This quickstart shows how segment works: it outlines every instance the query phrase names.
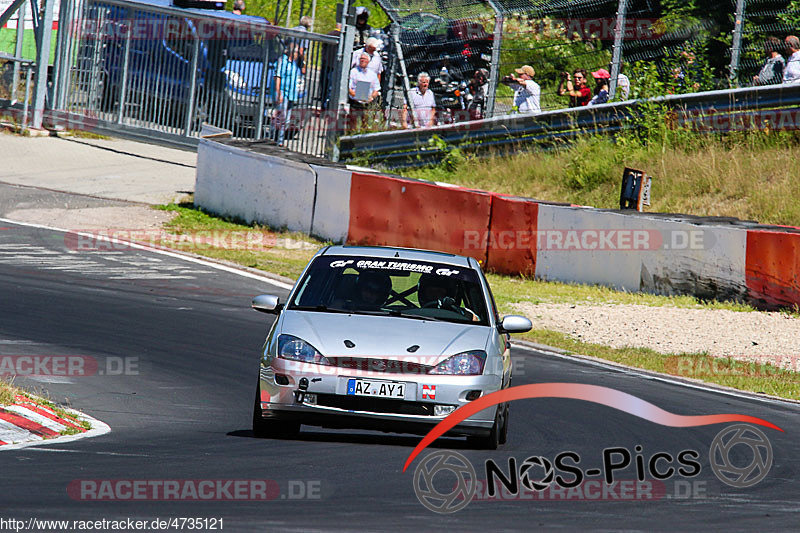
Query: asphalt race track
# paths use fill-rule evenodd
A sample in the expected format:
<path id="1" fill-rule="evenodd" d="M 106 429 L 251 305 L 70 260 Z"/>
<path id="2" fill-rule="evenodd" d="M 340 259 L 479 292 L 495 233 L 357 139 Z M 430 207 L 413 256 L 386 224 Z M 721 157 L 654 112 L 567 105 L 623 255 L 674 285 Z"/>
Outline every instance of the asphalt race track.
<path id="1" fill-rule="evenodd" d="M 97 361 L 102 375 L 17 379 L 17 383 L 42 391 L 111 425 L 111 434 L 56 446 L 42 446 L 0 452 L 0 518 L 94 520 L 206 517 L 223 519 L 224 530 L 360 530 L 485 530 L 549 528 L 616 530 L 796 530 L 800 521 L 800 440 L 797 435 L 800 406 L 707 391 L 515 348 L 516 371 L 514 384 L 568 382 L 601 385 L 629 393 L 679 415 L 738 413 L 763 418 L 785 429 L 785 433 L 763 427 L 775 457 L 769 474 L 755 486 L 738 489 L 721 483 L 709 466 L 709 445 L 726 424 L 686 428 L 665 427 L 608 407 L 576 400 L 552 399 L 520 400 L 511 406 L 509 444 L 495 452 L 471 450 L 460 439 L 441 439 L 435 448 L 425 450 L 405 474 L 401 467 L 421 437 L 304 428 L 298 440 L 279 441 L 254 439 L 250 427 L 260 347 L 272 317 L 249 309 L 253 295 L 270 292 L 285 296 L 286 291 L 261 281 L 175 258 L 139 250 L 73 251 L 66 246 L 63 233 L 0 222 L 0 355 L 81 355 Z M 430 453 L 448 448 L 460 452 L 476 466 L 478 478 L 485 478 L 484 463 L 489 458 L 505 470 L 512 455 L 520 463 L 532 455 L 553 458 L 565 450 L 578 453 L 584 470 L 601 466 L 604 448 L 623 447 L 633 452 L 639 444 L 645 465 L 655 452 L 677 455 L 684 449 L 698 450 L 701 472 L 692 478 L 676 476 L 663 482 L 663 491 L 654 500 L 594 491 L 585 501 L 567 498 L 472 502 L 464 509 L 448 515 L 432 513 L 419 502 L 413 489 L 414 469 Z M 272 501 L 84 501 L 67 487 L 80 480 L 265 480 L 273 480 L 281 490 Z M 615 474 L 617 480 L 636 480 L 635 461 Z M 748 462 L 746 450 L 732 458 L 733 463 Z M 118 363 L 129 364 L 120 374 Z"/>

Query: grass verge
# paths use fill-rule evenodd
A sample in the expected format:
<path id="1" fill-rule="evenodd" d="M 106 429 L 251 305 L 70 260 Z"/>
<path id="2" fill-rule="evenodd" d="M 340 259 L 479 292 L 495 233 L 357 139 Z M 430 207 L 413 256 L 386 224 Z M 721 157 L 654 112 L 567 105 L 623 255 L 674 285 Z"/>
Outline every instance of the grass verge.
<path id="1" fill-rule="evenodd" d="M 562 333 L 548 330 L 535 330 L 519 337 L 526 340 L 552 346 L 573 353 L 591 356 L 644 369 L 682 377 L 686 377 L 757 393 L 763 393 L 800 401 L 800 374 L 769 365 L 750 365 L 728 359 L 714 358 L 704 354 L 665 355 L 646 348 L 631 348 L 619 349 L 578 341 Z M 195 236 L 200 232 L 226 231 L 243 233 L 254 231 L 273 236 L 277 244 L 272 250 L 246 250 L 209 247 L 172 247 L 216 259 L 221 259 L 297 279 L 307 262 L 324 243 L 300 234 L 252 227 L 233 220 L 226 220 L 210 215 L 185 204 L 179 205 L 171 204 L 157 207 L 169 211 L 175 211 L 178 215 L 164 227 L 176 236 Z M 522 301 L 537 303 L 593 303 L 632 304 L 689 308 L 722 309 L 743 312 L 757 312 L 749 306 L 728 302 L 705 302 L 689 296 L 672 297 L 615 291 L 605 287 L 546 282 L 489 273 L 488 278 L 499 308 L 505 314 L 514 313 L 513 304 Z M 163 244 L 167 246 L 181 240 L 167 240 Z M 281 248 L 281 243 L 293 246 Z"/>
<path id="2" fill-rule="evenodd" d="M 568 148 L 546 152 L 521 152 L 513 156 L 478 159 L 457 151 L 442 164 L 436 167 L 403 171 L 409 177 L 441 181 L 506 194 L 605 208 L 618 208 L 621 179 L 625 167 L 640 169 L 653 176 L 650 211 L 708 216 L 726 216 L 772 224 L 800 226 L 800 185 L 793 172 L 800 132 L 732 134 L 724 138 L 687 133 L 681 138 L 656 139 L 647 143 L 622 137 L 614 141 L 600 136 L 583 138 Z"/>
<path id="3" fill-rule="evenodd" d="M 91 429 L 91 424 L 85 420 L 80 420 L 66 410 L 47 399 L 38 396 L 34 396 L 13 384 L 13 380 L 0 379 L 0 407 L 6 405 L 15 404 L 17 396 L 21 396 L 38 405 L 46 407 L 52 410 L 61 418 L 76 424 L 83 429 L 71 427 L 66 428 L 59 433 L 59 435 L 71 435 L 81 433 Z"/>

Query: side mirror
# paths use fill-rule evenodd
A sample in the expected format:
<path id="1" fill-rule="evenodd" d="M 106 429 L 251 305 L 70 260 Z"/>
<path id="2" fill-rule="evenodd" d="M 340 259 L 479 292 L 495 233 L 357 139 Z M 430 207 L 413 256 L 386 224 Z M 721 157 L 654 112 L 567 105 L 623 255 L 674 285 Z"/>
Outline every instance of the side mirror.
<path id="1" fill-rule="evenodd" d="M 283 306 L 280 301 L 278 296 L 266 294 L 264 295 L 259 295 L 253 298 L 251 306 L 253 309 L 260 312 L 276 314 L 280 311 Z"/>
<path id="2" fill-rule="evenodd" d="M 532 324 L 530 320 L 524 316 L 514 315 L 508 315 L 503 318 L 499 326 L 500 333 L 523 333 L 532 330 Z"/>

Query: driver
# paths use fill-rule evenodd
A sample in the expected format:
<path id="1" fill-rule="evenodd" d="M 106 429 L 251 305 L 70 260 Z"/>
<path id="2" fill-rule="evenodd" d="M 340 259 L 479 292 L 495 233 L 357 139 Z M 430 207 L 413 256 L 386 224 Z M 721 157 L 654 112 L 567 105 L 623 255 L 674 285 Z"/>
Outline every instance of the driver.
<path id="1" fill-rule="evenodd" d="M 360 274 L 356 282 L 354 303 L 362 307 L 369 309 L 378 309 L 385 303 L 389 296 L 391 291 L 392 285 L 389 275 L 383 272 L 373 271 L 368 270 Z"/>
<path id="2" fill-rule="evenodd" d="M 458 306 L 456 303 L 458 292 L 457 282 L 455 279 L 431 274 L 423 274 L 418 281 L 417 295 L 420 308 L 431 308 L 446 309 L 460 314 L 473 321 L 480 321 L 478 315 L 469 309 Z"/>
<path id="3" fill-rule="evenodd" d="M 444 308 L 447 303 L 451 307 L 455 306 L 455 298 L 457 293 L 457 289 L 455 280 L 447 277 L 430 274 L 424 274 L 419 278 L 418 285 L 418 300 L 421 307 L 429 307 Z M 445 302 L 445 298 L 449 298 L 453 302 Z"/>

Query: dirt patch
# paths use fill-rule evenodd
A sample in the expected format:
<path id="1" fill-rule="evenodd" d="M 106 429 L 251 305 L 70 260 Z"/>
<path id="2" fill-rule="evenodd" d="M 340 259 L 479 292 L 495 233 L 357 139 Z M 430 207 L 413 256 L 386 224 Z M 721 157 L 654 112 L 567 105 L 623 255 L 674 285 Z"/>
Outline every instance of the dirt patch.
<path id="1" fill-rule="evenodd" d="M 5 218 L 17 221 L 45 225 L 54 225 L 60 228 L 75 230 L 139 230 L 160 229 L 164 223 L 168 222 L 177 215 L 172 212 L 157 210 L 144 206 L 130 206 L 126 207 L 100 207 L 69 209 L 39 208 L 14 210 L 6 214 Z"/>
<path id="2" fill-rule="evenodd" d="M 649 348 L 664 354 L 705 353 L 711 356 L 728 357 L 745 361 L 771 362 L 776 365 L 797 370 L 800 359 L 800 319 L 784 313 L 752 312 L 739 312 L 717 309 L 689 309 L 664 306 L 626 305 L 531 304 L 521 302 L 513 307 L 532 320 L 536 329 L 546 329 L 562 332 L 577 340 L 618 348 L 631 347 Z"/>

